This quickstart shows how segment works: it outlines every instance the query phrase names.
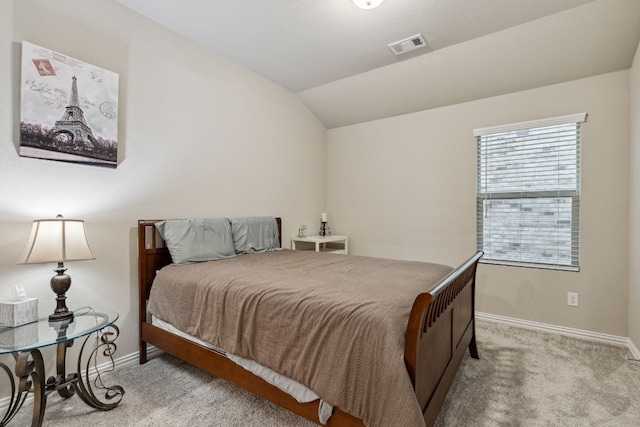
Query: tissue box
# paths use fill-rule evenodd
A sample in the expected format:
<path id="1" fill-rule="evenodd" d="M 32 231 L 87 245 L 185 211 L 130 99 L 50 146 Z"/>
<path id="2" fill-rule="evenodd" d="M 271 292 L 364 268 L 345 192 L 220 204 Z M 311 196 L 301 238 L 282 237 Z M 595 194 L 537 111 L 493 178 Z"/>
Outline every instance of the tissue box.
<path id="1" fill-rule="evenodd" d="M 38 320 L 38 298 L 30 298 L 24 301 L 12 302 L 0 302 L 0 326 L 4 326 L 15 327 L 36 321 Z"/>
<path id="2" fill-rule="evenodd" d="M 39 327 L 38 323 L 32 323 L 30 324 L 26 324 L 19 328 L 5 327 L 0 327 L 0 349 L 4 351 L 16 350 L 20 351 L 23 347 L 32 346 L 39 341 Z"/>

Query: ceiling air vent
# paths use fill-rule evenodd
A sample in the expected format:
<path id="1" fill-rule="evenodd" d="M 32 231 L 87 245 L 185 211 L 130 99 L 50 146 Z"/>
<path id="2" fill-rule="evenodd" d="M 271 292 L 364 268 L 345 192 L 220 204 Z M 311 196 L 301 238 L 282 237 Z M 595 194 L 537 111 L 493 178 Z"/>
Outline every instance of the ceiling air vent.
<path id="1" fill-rule="evenodd" d="M 413 36 L 388 45 L 388 46 L 395 55 L 400 55 L 421 48 L 426 47 L 427 43 L 421 34 Z"/>

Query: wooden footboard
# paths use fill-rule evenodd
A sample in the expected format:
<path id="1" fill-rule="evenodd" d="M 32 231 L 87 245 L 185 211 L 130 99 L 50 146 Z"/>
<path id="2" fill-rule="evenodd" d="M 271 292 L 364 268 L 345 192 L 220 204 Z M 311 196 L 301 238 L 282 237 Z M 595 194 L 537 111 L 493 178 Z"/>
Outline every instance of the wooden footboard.
<path id="1" fill-rule="evenodd" d="M 474 358 L 478 357 L 475 339 L 474 304 L 476 265 L 483 253 L 479 252 L 445 278 L 429 293 L 420 294 L 414 302 L 406 332 L 405 362 L 416 392 L 417 399 L 423 410 L 426 426 L 433 426 L 467 347 Z M 155 223 L 161 220 L 139 220 L 138 225 L 140 363 L 147 363 L 147 344 L 153 345 L 189 363 L 241 387 L 278 405 L 319 424 L 316 402 L 301 404 L 287 394 L 237 365 L 220 353 L 186 340 L 157 327 L 147 321 L 147 301 L 156 272 L 162 267 L 171 263 L 171 257 L 155 228 Z M 363 426 L 362 421 L 336 407 L 327 425 L 348 427 Z M 280 218 L 276 218 L 280 229 L 281 223 Z"/>
<path id="2" fill-rule="evenodd" d="M 477 264 L 483 253 L 479 252 L 442 280 L 431 292 L 420 294 L 414 302 L 407 328 L 405 346 L 405 364 L 412 380 L 418 401 L 422 409 L 427 427 L 433 425 L 436 419 L 467 348 L 473 358 L 479 358 L 475 337 L 475 280 Z"/>

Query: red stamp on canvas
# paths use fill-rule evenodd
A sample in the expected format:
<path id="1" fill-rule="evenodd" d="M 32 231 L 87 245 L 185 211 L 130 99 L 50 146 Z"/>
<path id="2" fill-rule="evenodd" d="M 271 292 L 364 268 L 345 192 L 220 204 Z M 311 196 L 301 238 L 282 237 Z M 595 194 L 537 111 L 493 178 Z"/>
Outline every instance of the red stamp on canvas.
<path id="1" fill-rule="evenodd" d="M 41 76 L 54 76 L 56 75 L 55 71 L 53 67 L 48 59 L 32 59 L 33 63 L 34 63 L 36 68 Z"/>

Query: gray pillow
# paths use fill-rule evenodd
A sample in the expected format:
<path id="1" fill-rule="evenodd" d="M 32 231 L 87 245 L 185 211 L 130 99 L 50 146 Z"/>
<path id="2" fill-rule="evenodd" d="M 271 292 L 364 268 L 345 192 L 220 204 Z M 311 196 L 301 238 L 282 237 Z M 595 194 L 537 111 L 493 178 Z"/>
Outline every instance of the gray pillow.
<path id="1" fill-rule="evenodd" d="M 181 264 L 223 259 L 235 256 L 230 220 L 223 218 L 216 218 L 214 219 L 192 219 L 168 220 L 156 223 L 156 228 L 165 241 L 171 255 L 174 264 Z"/>
<path id="2" fill-rule="evenodd" d="M 279 250 L 280 246 L 278 235 L 278 225 L 275 217 L 246 217 L 242 218 L 230 218 L 233 236 L 233 243 L 236 253 L 243 254 Z"/>

